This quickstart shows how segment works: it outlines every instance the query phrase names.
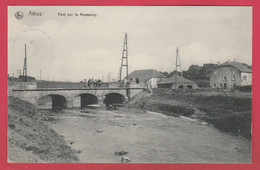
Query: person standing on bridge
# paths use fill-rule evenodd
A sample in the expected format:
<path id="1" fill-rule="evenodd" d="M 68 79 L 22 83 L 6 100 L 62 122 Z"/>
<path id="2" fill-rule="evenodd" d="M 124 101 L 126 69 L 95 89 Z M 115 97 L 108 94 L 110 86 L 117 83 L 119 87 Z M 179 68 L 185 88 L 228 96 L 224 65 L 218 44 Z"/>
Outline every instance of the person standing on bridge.
<path id="1" fill-rule="evenodd" d="M 91 79 L 89 79 L 88 82 L 88 88 L 90 88 L 91 84 Z"/>

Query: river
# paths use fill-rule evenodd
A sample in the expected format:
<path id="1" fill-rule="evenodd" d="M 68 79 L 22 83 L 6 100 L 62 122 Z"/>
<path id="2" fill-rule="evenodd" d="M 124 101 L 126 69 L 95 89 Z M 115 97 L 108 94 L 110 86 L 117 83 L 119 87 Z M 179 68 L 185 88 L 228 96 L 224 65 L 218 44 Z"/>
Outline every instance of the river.
<path id="1" fill-rule="evenodd" d="M 121 161 L 121 156 L 114 154 L 121 151 L 128 152 L 127 156 L 130 158 L 132 163 L 251 163 L 251 141 L 239 136 L 235 136 L 223 133 L 211 126 L 203 122 L 196 120 L 183 117 L 183 118 L 172 117 L 153 112 L 121 108 L 118 110 L 107 110 L 103 107 L 95 107 L 82 110 L 77 108 L 64 110 L 60 113 L 53 113 L 48 110 L 40 110 L 40 112 L 49 112 L 50 117 L 55 118 L 57 121 L 46 121 L 47 125 L 54 129 L 58 133 L 62 135 L 71 147 L 79 152 L 77 155 L 81 162 L 102 163 L 117 163 Z"/>

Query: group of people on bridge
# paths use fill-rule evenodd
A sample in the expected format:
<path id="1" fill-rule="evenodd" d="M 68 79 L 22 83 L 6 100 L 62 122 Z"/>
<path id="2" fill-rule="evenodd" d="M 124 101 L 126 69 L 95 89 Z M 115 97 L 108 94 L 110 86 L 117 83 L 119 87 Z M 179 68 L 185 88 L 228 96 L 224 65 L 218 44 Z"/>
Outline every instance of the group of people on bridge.
<path id="1" fill-rule="evenodd" d="M 103 82 L 99 79 L 95 79 L 95 81 L 92 77 L 92 79 L 89 79 L 88 82 L 85 78 L 83 82 L 82 80 L 81 82 L 84 86 L 85 87 L 89 87 L 87 88 L 94 87 L 101 87 L 102 83 Z"/>

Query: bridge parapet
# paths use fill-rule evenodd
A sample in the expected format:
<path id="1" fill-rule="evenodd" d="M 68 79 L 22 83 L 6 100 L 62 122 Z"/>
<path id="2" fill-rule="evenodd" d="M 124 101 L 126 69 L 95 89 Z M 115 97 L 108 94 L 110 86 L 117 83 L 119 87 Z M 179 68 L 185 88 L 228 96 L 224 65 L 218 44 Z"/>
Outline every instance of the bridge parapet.
<path id="1" fill-rule="evenodd" d="M 21 90 L 30 89 L 37 89 L 37 85 L 36 82 L 8 82 L 8 94 L 11 95 L 12 95 L 12 90 L 16 89 L 20 90 L 19 89 Z"/>

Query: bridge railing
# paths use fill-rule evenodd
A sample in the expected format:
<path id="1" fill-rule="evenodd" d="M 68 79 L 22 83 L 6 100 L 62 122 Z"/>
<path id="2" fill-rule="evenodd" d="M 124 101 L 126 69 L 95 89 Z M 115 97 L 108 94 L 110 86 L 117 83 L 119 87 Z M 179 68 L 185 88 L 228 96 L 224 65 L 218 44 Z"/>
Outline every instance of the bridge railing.
<path id="1" fill-rule="evenodd" d="M 118 88 L 112 87 L 114 88 L 46 88 L 30 89 L 12 89 L 12 91 L 64 91 L 79 90 L 133 90 L 142 89 L 146 89 L 148 88 L 140 87 L 131 88 L 129 87 L 116 87 Z"/>

